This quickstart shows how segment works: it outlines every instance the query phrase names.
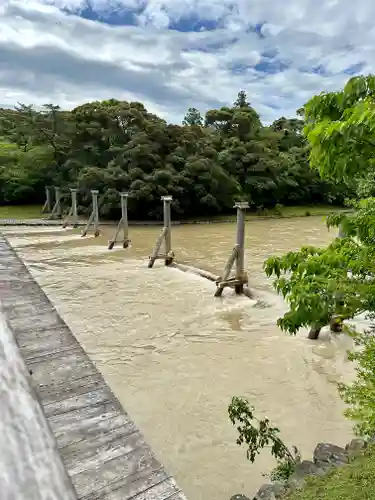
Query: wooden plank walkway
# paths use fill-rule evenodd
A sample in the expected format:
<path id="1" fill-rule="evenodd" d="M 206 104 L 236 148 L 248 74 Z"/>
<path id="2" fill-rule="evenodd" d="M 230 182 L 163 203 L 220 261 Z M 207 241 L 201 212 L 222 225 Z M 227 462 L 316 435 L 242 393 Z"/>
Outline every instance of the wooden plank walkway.
<path id="1" fill-rule="evenodd" d="M 187 500 L 174 480 L 157 460 L 138 429 L 105 382 L 103 378 L 44 293 L 4 237 L 0 235 L 0 300 L 27 367 L 31 373 L 34 386 L 56 440 L 63 462 L 77 493 L 77 498 L 85 500 Z"/>
<path id="2" fill-rule="evenodd" d="M 0 427 L 0 491 L 2 500 L 77 500 L 73 486 L 64 467 L 56 442 L 52 434 L 36 394 L 29 382 L 30 376 L 2 310 L 0 305 L 0 406 L 1 410 Z"/>

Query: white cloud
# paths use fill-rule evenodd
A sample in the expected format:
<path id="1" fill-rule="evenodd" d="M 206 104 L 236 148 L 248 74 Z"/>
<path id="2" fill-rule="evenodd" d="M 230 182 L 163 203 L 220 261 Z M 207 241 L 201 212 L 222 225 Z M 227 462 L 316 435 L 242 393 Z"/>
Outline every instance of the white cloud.
<path id="1" fill-rule="evenodd" d="M 137 9 L 138 26 L 111 26 L 64 13 L 59 8 L 80 13 L 87 5 L 87 0 L 2 0 L 0 10 L 0 105 L 13 106 L 17 101 L 39 105 L 50 101 L 69 108 L 86 101 L 112 97 L 143 102 L 149 109 L 172 121 L 180 121 L 187 108 L 193 105 L 204 112 L 210 107 L 231 104 L 240 88 L 247 90 L 250 100 L 264 121 L 268 122 L 282 115 L 293 116 L 296 109 L 315 93 L 340 88 L 349 77 L 343 71 L 360 64 L 368 72 L 375 68 L 375 31 L 373 24 L 375 4 L 366 0 L 351 2 L 347 0 L 289 0 L 287 5 L 270 0 L 127 0 L 91 0 L 91 7 L 102 15 L 112 12 L 121 13 L 130 8 Z M 218 23 L 217 30 L 186 33 L 168 30 L 168 26 L 190 16 L 194 18 Z M 285 70 L 262 74 L 253 68 L 258 63 L 267 63 L 270 69 L 283 63 Z M 259 24 L 261 36 L 248 28 Z"/>

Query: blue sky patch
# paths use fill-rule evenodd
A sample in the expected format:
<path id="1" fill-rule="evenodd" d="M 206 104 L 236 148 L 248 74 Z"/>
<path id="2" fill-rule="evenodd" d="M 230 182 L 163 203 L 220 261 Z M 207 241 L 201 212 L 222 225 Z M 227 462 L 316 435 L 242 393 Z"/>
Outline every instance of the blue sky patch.
<path id="1" fill-rule="evenodd" d="M 365 65 L 365 63 L 364 62 L 360 62 L 350 66 L 344 70 L 344 74 L 351 76 L 361 73 Z"/>
<path id="2" fill-rule="evenodd" d="M 265 22 L 259 22 L 261 23 L 251 24 L 250 24 L 246 30 L 247 33 L 253 32 L 257 34 L 260 37 L 258 38 L 264 39 L 265 37 L 263 33 L 261 31 L 262 27 L 267 23 Z"/>
<path id="3" fill-rule="evenodd" d="M 276 74 L 281 72 L 289 68 L 290 64 L 282 60 L 273 58 L 262 57 L 260 61 L 254 66 L 254 69 L 259 72 L 269 74 Z"/>
<path id="4" fill-rule="evenodd" d="M 208 31 L 212 31 L 218 28 L 220 23 L 216 21 L 211 20 L 207 20 L 200 18 L 197 16 L 191 16 L 187 17 L 183 17 L 176 21 L 172 21 L 169 25 L 169 29 L 170 29 L 182 32 L 193 32 Z"/>
<path id="5" fill-rule="evenodd" d="M 241 75 L 246 73 L 254 67 L 247 64 L 242 64 L 238 63 L 238 64 L 235 63 L 233 64 L 228 65 L 228 68 L 232 73 Z"/>
<path id="6" fill-rule="evenodd" d="M 137 16 L 142 12 L 143 8 L 133 9 L 118 8 L 116 9 L 110 9 L 106 11 L 98 11 L 93 8 L 91 2 L 86 2 L 86 7 L 75 10 L 61 9 L 64 13 L 78 15 L 82 18 L 92 21 L 102 22 L 103 23 L 114 26 L 135 26 L 138 24 L 137 20 Z"/>
<path id="7" fill-rule="evenodd" d="M 326 69 L 324 65 L 318 65 L 311 68 L 307 69 L 307 72 L 313 73 L 322 76 L 329 76 L 331 73 Z"/>

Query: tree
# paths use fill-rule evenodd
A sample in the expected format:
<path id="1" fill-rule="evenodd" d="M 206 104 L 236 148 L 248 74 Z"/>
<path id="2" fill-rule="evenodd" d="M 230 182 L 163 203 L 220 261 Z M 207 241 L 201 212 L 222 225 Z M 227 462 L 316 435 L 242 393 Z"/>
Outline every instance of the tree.
<path id="1" fill-rule="evenodd" d="M 346 416 L 355 422 L 355 431 L 357 435 L 373 439 L 375 432 L 375 369 L 374 365 L 375 355 L 375 343 L 374 328 L 372 327 L 369 332 L 361 333 L 351 331 L 357 349 L 349 354 L 349 360 L 356 363 L 356 370 L 357 374 L 356 378 L 352 384 L 339 384 L 339 390 L 340 394 L 345 403 L 349 406 L 345 413 Z"/>
<path id="2" fill-rule="evenodd" d="M 368 175 L 373 176 L 375 159 L 373 152 L 375 145 L 375 132 L 374 128 L 375 114 L 375 75 L 365 76 L 351 78 L 341 92 L 323 93 L 312 98 L 304 107 L 304 114 L 307 122 L 305 130 L 305 134 L 311 145 L 310 159 L 313 167 L 317 169 L 323 178 L 352 183 L 365 180 Z"/>
<path id="3" fill-rule="evenodd" d="M 352 317 L 361 312 L 373 309 L 375 304 L 373 295 L 375 283 L 375 269 L 371 262 L 375 255 L 374 246 L 370 244 L 375 234 L 375 225 L 369 233 L 368 220 L 375 218 L 375 200 L 365 209 L 361 209 L 352 216 L 342 215 L 330 216 L 328 223 L 336 226 L 342 222 L 347 236 L 341 239 L 336 239 L 326 248 L 306 247 L 297 252 L 291 252 L 281 257 L 270 257 L 265 264 L 265 271 L 268 276 L 276 276 L 275 286 L 278 292 L 282 294 L 289 304 L 290 309 L 284 316 L 278 320 L 278 324 L 283 330 L 294 334 L 302 327 L 312 325 L 313 329 L 310 333 L 310 338 L 316 338 L 322 326 L 327 325 L 334 316 L 341 321 Z"/>
<path id="4" fill-rule="evenodd" d="M 304 132 L 310 144 L 310 159 L 312 167 L 318 170 L 322 178 L 353 185 L 356 191 L 356 200 L 349 203 L 354 212 L 347 214 L 336 214 L 328 217 L 327 226 L 340 226 L 345 237 L 336 239 L 325 248 L 304 248 L 280 257 L 272 257 L 265 262 L 266 274 L 276 276 L 275 285 L 278 292 L 283 294 L 291 308 L 278 322 L 282 329 L 294 334 L 302 326 L 312 325 L 309 338 L 317 338 L 321 327 L 335 316 L 341 324 L 343 319 L 350 318 L 363 311 L 372 322 L 375 317 L 375 215 L 374 181 L 375 177 L 373 147 L 375 143 L 375 77 L 371 75 L 351 78 L 341 92 L 323 93 L 312 98 L 298 113 L 307 120 Z M 356 348 L 349 355 L 349 360 L 356 362 L 356 378 L 352 384 L 339 384 L 340 395 L 347 405 L 346 416 L 354 421 L 356 434 L 373 439 L 375 431 L 375 340 L 373 324 L 368 331 L 359 334 L 354 328 L 344 327 L 353 338 Z"/>
<path id="5" fill-rule="evenodd" d="M 204 127 L 200 113 L 196 108 L 189 108 L 183 126 L 169 124 L 164 120 L 148 111 L 142 103 L 121 101 L 114 99 L 84 103 L 71 111 L 64 111 L 51 103 L 38 110 L 20 103 L 15 110 L 0 110 L 0 144 L 4 144 L 0 167 L 0 203 L 23 203 L 43 198 L 44 184 L 59 185 L 68 196 L 68 188 L 79 186 L 80 211 L 88 210 L 91 202 L 90 189 L 97 188 L 101 191 L 101 213 L 103 217 L 119 217 L 118 191 L 129 190 L 129 216 L 141 219 L 161 217 L 160 197 L 168 193 L 174 197 L 172 209 L 179 218 L 205 215 L 209 216 L 232 211 L 234 199 L 240 197 L 249 200 L 254 207 L 293 203 L 326 202 L 335 199 L 336 186 L 322 180 L 307 167 L 308 151 L 291 119 L 282 130 L 262 126 L 258 113 L 250 106 L 245 92 L 241 91 L 233 106 L 207 111 Z M 284 132 L 288 128 L 288 138 Z"/>
<path id="6" fill-rule="evenodd" d="M 293 334 L 303 326 L 312 325 L 309 338 L 316 338 L 319 334 L 320 328 L 334 318 L 340 322 L 366 310 L 371 316 L 375 311 L 375 270 L 373 264 L 374 260 L 375 222 L 375 198 L 369 198 L 351 203 L 355 213 L 334 215 L 328 219 L 328 226 L 342 227 L 347 237 L 335 240 L 326 248 L 304 248 L 297 252 L 292 252 L 281 257 L 270 257 L 265 264 L 266 275 L 276 277 L 275 288 L 285 297 L 291 309 L 277 322 L 285 330 Z M 307 123 L 304 131 L 310 143 L 310 158 L 312 167 L 318 169 L 323 178 L 338 182 L 353 183 L 360 190 L 366 180 L 374 174 L 373 153 L 371 149 L 372 140 L 375 144 L 374 124 L 375 116 L 375 79 L 371 76 L 353 78 L 348 82 L 343 91 L 313 97 L 303 108 Z"/>
<path id="7" fill-rule="evenodd" d="M 247 99 L 247 95 L 245 91 L 244 90 L 240 90 L 238 94 L 233 106 L 237 108 L 249 108 L 250 106 L 250 104 Z"/>
<path id="8" fill-rule="evenodd" d="M 18 103 L 14 110 L 4 110 L 0 119 L 0 135 L 7 137 L 12 142 L 16 144 L 25 152 L 33 142 L 33 126 L 35 122 L 37 114 L 34 110 L 32 106 L 28 106 Z"/>
<path id="9" fill-rule="evenodd" d="M 202 126 L 203 124 L 203 119 L 199 111 L 195 108 L 189 108 L 188 111 L 183 120 L 182 123 L 185 126 Z"/>
<path id="10" fill-rule="evenodd" d="M 246 398 L 233 397 L 228 409 L 229 418 L 231 422 L 236 428 L 238 432 L 237 444 L 247 446 L 246 455 L 248 460 L 254 463 L 257 455 L 265 448 L 269 447 L 272 455 L 277 460 L 277 466 L 271 473 L 271 480 L 286 480 L 293 472 L 297 463 L 300 459 L 298 451 L 295 446 L 292 453 L 279 436 L 280 430 L 276 427 L 271 426 L 268 417 L 260 420 L 254 414 L 255 410 Z"/>

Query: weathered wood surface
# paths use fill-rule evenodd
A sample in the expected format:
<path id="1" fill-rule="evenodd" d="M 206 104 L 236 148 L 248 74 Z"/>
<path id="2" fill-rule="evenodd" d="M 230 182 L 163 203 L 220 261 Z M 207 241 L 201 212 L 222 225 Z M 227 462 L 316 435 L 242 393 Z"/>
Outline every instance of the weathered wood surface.
<path id="1" fill-rule="evenodd" d="M 0 407 L 1 411 L 0 424 L 0 496 L 2 500 L 76 500 L 76 495 L 70 479 L 67 474 L 60 456 L 56 443 L 34 390 L 30 387 L 28 371 L 17 347 L 13 334 L 5 320 L 0 304 Z"/>
<path id="2" fill-rule="evenodd" d="M 196 275 L 206 279 L 212 282 L 216 282 L 219 278 L 219 276 L 215 275 L 209 271 L 202 269 L 186 264 L 174 261 L 171 265 L 171 267 L 176 268 L 184 272 L 190 272 Z"/>
<path id="3" fill-rule="evenodd" d="M 57 443 L 62 458 L 79 498 L 86 500 L 152 500 L 186 500 L 179 487 L 157 460 L 134 423 L 123 409 L 87 355 L 14 251 L 4 238 L 0 235 L 0 297 L 10 325 L 28 369 L 32 372 L 32 380 Z"/>

